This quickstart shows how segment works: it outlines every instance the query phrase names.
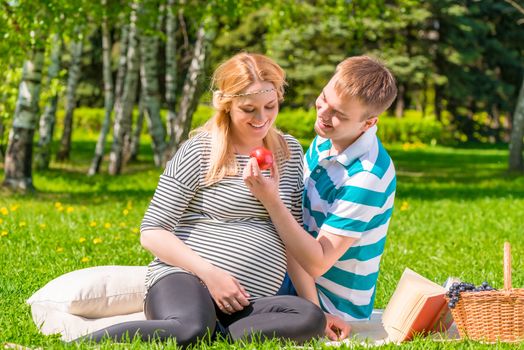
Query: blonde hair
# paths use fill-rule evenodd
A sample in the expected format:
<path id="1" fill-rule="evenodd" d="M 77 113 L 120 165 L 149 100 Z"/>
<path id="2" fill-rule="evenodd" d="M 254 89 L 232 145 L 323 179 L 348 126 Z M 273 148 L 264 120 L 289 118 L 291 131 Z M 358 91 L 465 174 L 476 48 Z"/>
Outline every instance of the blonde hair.
<path id="1" fill-rule="evenodd" d="M 366 56 L 354 56 L 346 59 L 337 66 L 335 77 L 335 91 L 341 97 L 351 97 L 355 98 L 365 105 L 367 111 L 363 118 L 366 119 L 378 115 L 390 107 L 397 94 L 397 89 L 395 79 L 393 75 L 384 64 L 374 58 Z"/>
<path id="2" fill-rule="evenodd" d="M 283 101 L 285 81 L 285 73 L 281 67 L 271 59 L 263 55 L 246 53 L 239 53 L 221 64 L 214 72 L 212 88 L 221 92 L 213 95 L 213 106 L 215 110 L 213 117 L 202 126 L 191 133 L 192 136 L 202 132 L 208 132 L 211 137 L 210 166 L 205 179 L 206 185 L 210 185 L 228 176 L 236 175 L 239 171 L 231 142 L 231 121 L 230 114 L 231 104 L 235 96 L 228 96 L 241 93 L 256 81 L 265 81 L 273 83 L 279 102 Z M 286 141 L 280 132 L 272 125 L 263 141 L 266 148 L 273 152 L 277 165 L 281 165 L 282 161 L 289 158 L 289 151 Z"/>

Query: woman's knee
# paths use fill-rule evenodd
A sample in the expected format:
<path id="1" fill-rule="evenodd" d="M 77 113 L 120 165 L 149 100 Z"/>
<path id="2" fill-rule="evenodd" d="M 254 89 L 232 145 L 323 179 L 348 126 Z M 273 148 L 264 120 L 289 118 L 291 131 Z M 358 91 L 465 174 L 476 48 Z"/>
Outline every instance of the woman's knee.
<path id="1" fill-rule="evenodd" d="M 211 336 L 214 331 L 215 324 L 212 325 L 204 323 L 187 322 L 180 326 L 182 327 L 175 333 L 177 334 L 176 338 L 177 344 L 184 346 L 197 343 L 197 341 L 206 339 L 206 338 Z"/>

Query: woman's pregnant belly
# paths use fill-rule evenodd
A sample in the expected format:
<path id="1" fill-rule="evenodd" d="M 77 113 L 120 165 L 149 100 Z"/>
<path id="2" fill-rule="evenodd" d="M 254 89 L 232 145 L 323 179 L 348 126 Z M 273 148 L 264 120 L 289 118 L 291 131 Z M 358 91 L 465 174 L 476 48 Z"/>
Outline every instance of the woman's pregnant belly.
<path id="1" fill-rule="evenodd" d="M 275 295 L 278 290 L 285 274 L 287 265 L 284 245 L 271 222 L 267 221 L 245 222 L 220 222 L 212 220 L 204 220 L 196 224 L 193 222 L 191 227 L 181 225 L 176 228 L 176 235 L 202 257 L 214 265 L 227 271 L 234 276 L 253 298 Z"/>

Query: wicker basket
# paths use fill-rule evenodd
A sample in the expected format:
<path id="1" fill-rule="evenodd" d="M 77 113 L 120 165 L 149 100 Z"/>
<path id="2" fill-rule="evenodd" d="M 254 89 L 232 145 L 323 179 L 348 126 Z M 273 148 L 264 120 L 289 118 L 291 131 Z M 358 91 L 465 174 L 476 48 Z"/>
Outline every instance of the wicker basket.
<path id="1" fill-rule="evenodd" d="M 513 289 L 511 286 L 511 258 L 510 245 L 506 242 L 504 245 L 504 290 L 492 291 L 461 293 L 459 300 L 451 311 L 461 337 L 476 340 L 490 342 L 502 341 L 503 342 L 516 342 L 524 340 L 524 289 Z M 446 298 L 448 302 L 450 298 Z"/>

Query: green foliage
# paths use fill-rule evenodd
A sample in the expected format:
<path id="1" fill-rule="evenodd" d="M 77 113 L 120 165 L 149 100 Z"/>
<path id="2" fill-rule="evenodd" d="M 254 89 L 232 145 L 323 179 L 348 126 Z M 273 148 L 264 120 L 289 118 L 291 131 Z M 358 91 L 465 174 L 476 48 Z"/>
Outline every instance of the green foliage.
<path id="1" fill-rule="evenodd" d="M 73 121 L 74 122 L 73 127 L 75 129 L 80 129 L 94 133 L 100 130 L 103 121 L 104 115 L 104 109 L 100 108 L 89 108 L 81 107 L 74 110 Z M 57 125 L 61 125 L 65 114 L 65 110 L 57 110 Z"/>
<path id="2" fill-rule="evenodd" d="M 33 348 L 70 349 L 72 345 L 63 343 L 57 336 L 42 336 L 31 320 L 30 309 L 24 301 L 51 279 L 72 270 L 101 265 L 146 265 L 153 257 L 140 246 L 138 228 L 162 170 L 153 168 L 151 159 L 140 158 L 138 163 L 130 164 L 122 176 L 112 177 L 103 173 L 92 177 L 85 177 L 96 141 L 96 136 L 89 138 L 78 132 L 73 141 L 73 161 L 67 165 L 52 163 L 51 170 L 35 173 L 34 181 L 40 192 L 34 196 L 23 196 L 0 193 L 0 307 L 0 342 L 15 343 Z M 392 294 L 404 268 L 409 267 L 440 284 L 449 276 L 456 276 L 466 281 L 478 284 L 485 280 L 497 288 L 503 287 L 502 244 L 507 239 L 513 244 L 513 286 L 524 287 L 524 260 L 518 258 L 524 251 L 521 214 L 524 210 L 524 178 L 506 175 L 507 150 L 456 149 L 440 147 L 415 148 L 404 151 L 401 145 L 387 147 L 395 163 L 398 179 L 395 207 L 382 260 L 376 295 L 376 308 L 384 308 Z M 515 349 L 515 344 L 484 344 L 470 341 L 436 342 L 418 336 L 413 343 L 383 345 L 382 349 Z M 200 349 L 295 349 L 292 344 L 274 341 L 230 344 L 224 341 L 198 344 Z M 74 345 L 81 349 L 112 349 L 116 348 L 145 349 L 175 348 L 175 343 L 148 344 L 137 341 L 129 345 L 118 346 L 109 342 L 99 345 Z M 311 349 L 325 349 L 323 345 L 313 343 Z M 369 346 L 354 347 L 363 350 Z"/>
<path id="3" fill-rule="evenodd" d="M 303 147 L 307 148 L 312 140 L 316 135 L 314 128 L 316 117 L 316 111 L 313 109 L 308 110 L 302 109 L 284 109 L 279 114 L 276 123 L 277 128 L 278 128 L 284 132 L 292 135 L 299 140 Z"/>
<path id="4" fill-rule="evenodd" d="M 421 113 L 413 110 L 407 110 L 404 118 L 395 118 L 382 115 L 379 120 L 378 134 L 383 143 L 389 144 L 394 143 L 403 143 L 446 144 L 452 143 L 452 136 L 446 130 L 442 124 L 432 118 L 422 118 Z M 277 128 L 296 137 L 305 148 L 315 136 L 314 125 L 316 117 L 315 109 L 308 110 L 302 109 L 283 109 L 279 113 L 276 123 Z M 74 120 L 74 128 L 84 130 L 94 134 L 100 129 L 104 114 L 104 109 L 86 108 L 75 109 Z M 207 105 L 200 104 L 193 116 L 192 123 L 192 129 L 202 125 L 213 115 L 213 108 Z M 59 110 L 56 115 L 60 125 L 64 115 L 64 110 Z M 165 121 L 166 111 L 161 110 L 161 117 Z M 133 113 L 135 120 L 138 114 L 136 108 Z M 148 129 L 144 128 L 142 133 L 146 134 Z"/>
<path id="5" fill-rule="evenodd" d="M 435 52 L 434 61 L 436 70 L 448 79 L 442 90 L 442 96 L 446 101 L 446 108 L 451 112 L 453 125 L 469 140 L 480 140 L 491 134 L 495 123 L 479 124 L 472 116 L 479 111 L 486 111 L 495 120 L 499 113 L 512 113 L 524 69 L 522 58 L 522 46 L 516 43 L 524 41 L 524 31 L 517 25 L 520 15 L 509 3 L 491 0 L 466 4 L 450 0 L 442 1 L 435 0 L 427 2 L 431 7 L 433 15 L 439 24 L 438 32 L 440 36 L 434 46 Z"/>
<path id="6" fill-rule="evenodd" d="M 450 124 L 456 139 L 495 142 L 507 140 L 509 120 L 513 111 L 524 71 L 523 56 L 524 27 L 518 23 L 522 16 L 507 1 L 491 0 L 468 2 L 449 0 L 384 0 L 254 1 L 216 0 L 205 2 L 191 0 L 178 3 L 168 10 L 176 14 L 178 25 L 176 33 L 177 96 L 180 97 L 196 31 L 205 18 L 210 33 L 217 32 L 204 76 L 208 78 L 219 63 L 242 50 L 265 53 L 274 58 L 286 70 L 288 83 L 285 107 L 308 109 L 341 60 L 350 55 L 370 54 L 383 60 L 395 75 L 403 93 L 399 97 L 407 109 L 430 109 L 429 105 L 435 105 L 436 118 Z M 82 77 L 77 90 L 77 101 L 80 106 L 99 107 L 103 106 L 100 22 L 104 14 L 108 14 L 114 41 L 113 56 L 114 74 L 118 63 L 118 38 L 121 27 L 129 21 L 130 1 L 109 2 L 105 7 L 100 1 L 72 0 L 29 1 L 0 1 L 0 64 L 8 70 L 20 67 L 25 57 L 34 45 L 48 45 L 47 34 L 60 33 L 67 44 L 79 35 L 86 38 L 82 62 Z M 138 27 L 165 40 L 165 35 L 157 30 L 159 17 L 157 2 L 145 2 Z M 159 56 L 159 72 L 164 73 L 163 53 L 165 48 L 161 46 Z M 16 97 L 17 93 L 0 86 L 0 92 Z M 68 67 L 69 55 L 65 49 L 62 67 Z M 60 87 L 55 84 L 47 91 L 58 91 Z M 488 113 L 486 118 L 474 117 L 480 113 Z M 160 76 L 161 90 L 164 79 Z M 450 119 L 442 118 L 446 112 Z M 430 100 L 426 97 L 435 92 Z"/>
<path id="7" fill-rule="evenodd" d="M 524 38 L 523 26 L 518 26 L 519 14 L 510 4 L 493 0 L 465 4 L 450 0 L 435 0 L 424 2 L 414 0 L 372 1 L 357 0 L 349 3 L 343 1 L 283 2 L 267 7 L 272 10 L 267 16 L 266 33 L 259 33 L 263 28 L 257 20 L 251 28 L 252 19 L 242 19 L 231 37 L 245 43 L 250 47 L 266 47 L 269 55 L 274 57 L 286 71 L 290 87 L 287 94 L 287 103 L 293 107 L 309 108 L 320 90 L 333 73 L 335 65 L 345 57 L 358 54 L 370 54 L 381 58 L 393 72 L 404 93 L 400 97 L 407 108 L 427 108 L 429 102 L 422 97 L 434 87 L 439 87 L 439 92 L 433 102 L 438 105 L 437 118 L 446 107 L 451 113 L 451 123 L 461 136 L 465 135 L 467 140 L 497 142 L 507 137 L 507 129 L 494 120 L 500 117 L 507 121 L 514 108 L 517 92 L 524 69 L 521 58 L 523 53 L 520 43 Z M 479 111 L 484 111 L 492 117 L 483 124 L 471 117 Z M 241 38 L 252 38 L 255 33 L 262 39 L 255 44 Z M 234 47 L 235 43 L 229 43 L 229 47 Z"/>
<path id="8" fill-rule="evenodd" d="M 224 28 L 217 37 L 214 44 L 211 49 L 212 61 L 216 63 L 224 61 L 235 54 L 241 51 L 261 53 L 266 51 L 265 40 L 259 40 L 267 34 L 267 27 L 265 22 L 267 17 L 271 12 L 267 7 L 247 13 L 245 18 L 238 23 L 232 24 L 230 18 L 221 19 L 224 23 Z"/>
<path id="9" fill-rule="evenodd" d="M 12 119 L 14 113 L 18 91 L 22 73 L 22 67 L 14 69 L 7 69 L 0 72 L 0 79 L 2 82 L 0 85 L 0 119 L 5 123 Z"/>
<path id="10" fill-rule="evenodd" d="M 201 104 L 197 107 L 192 119 L 191 129 L 194 129 L 202 125 L 209 119 L 213 116 L 214 111 L 212 107 L 207 105 Z"/>
<path id="11" fill-rule="evenodd" d="M 432 145 L 449 143 L 450 137 L 445 135 L 443 125 L 439 122 L 429 118 L 411 117 L 397 118 L 384 116 L 379 118 L 378 129 L 378 135 L 383 143 L 417 143 L 430 144 Z"/>
<path id="12" fill-rule="evenodd" d="M 79 107 L 74 110 L 73 123 L 73 128 L 90 134 L 97 135 L 100 131 L 105 113 L 104 108 L 93 108 Z M 63 124 L 63 120 L 65 113 L 63 109 L 57 111 L 57 125 L 60 129 Z M 135 124 L 138 117 L 138 109 L 136 108 L 132 112 L 132 117 Z M 161 111 L 161 118 L 165 121 L 167 112 L 164 110 Z M 142 130 L 142 134 L 147 134 L 147 129 L 145 126 Z M 112 116 L 114 118 L 114 110 Z M 58 130 L 59 133 L 62 130 Z"/>
<path id="13" fill-rule="evenodd" d="M 444 144 L 450 141 L 450 136 L 446 137 L 444 128 L 442 124 L 430 118 L 421 118 L 420 112 L 414 111 L 407 111 L 409 117 L 399 118 L 395 118 L 384 116 L 380 117 L 378 127 L 378 134 L 383 143 L 405 143 Z M 315 110 L 295 109 L 283 109 L 279 114 L 276 123 L 277 128 L 296 137 L 304 147 L 307 147 L 311 141 L 316 135 L 314 129 L 314 125 L 316 118 L 316 114 Z M 201 125 L 211 117 L 213 112 L 211 107 L 200 105 L 193 118 L 193 128 Z"/>

